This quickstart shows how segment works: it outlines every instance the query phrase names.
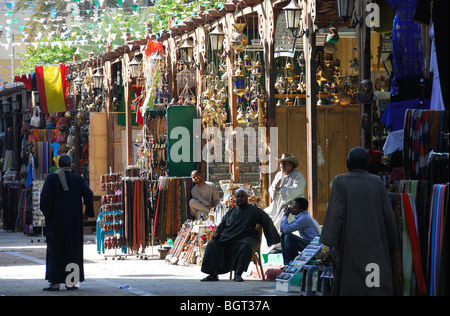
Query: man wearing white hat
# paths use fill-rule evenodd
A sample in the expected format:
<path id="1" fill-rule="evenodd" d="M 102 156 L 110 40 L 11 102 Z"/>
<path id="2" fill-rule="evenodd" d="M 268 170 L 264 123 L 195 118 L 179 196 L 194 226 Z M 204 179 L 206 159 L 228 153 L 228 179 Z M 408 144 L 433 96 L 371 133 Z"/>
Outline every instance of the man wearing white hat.
<path id="1" fill-rule="evenodd" d="M 271 218 L 276 228 L 279 230 L 283 214 L 282 207 L 289 204 L 296 198 L 304 196 L 304 189 L 306 182 L 305 178 L 301 172 L 295 168 L 297 168 L 299 164 L 298 159 L 289 153 L 283 153 L 281 158 L 274 158 L 280 162 L 280 170 L 276 175 L 268 191 L 273 202 L 264 210 Z M 278 249 L 279 247 L 274 247 Z"/>

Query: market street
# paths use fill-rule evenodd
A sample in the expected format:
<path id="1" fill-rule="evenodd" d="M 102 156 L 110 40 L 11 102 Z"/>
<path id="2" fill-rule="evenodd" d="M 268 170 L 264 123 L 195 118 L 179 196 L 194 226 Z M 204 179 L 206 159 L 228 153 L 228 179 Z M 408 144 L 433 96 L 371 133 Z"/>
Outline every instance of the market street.
<path id="1" fill-rule="evenodd" d="M 84 244 L 85 272 L 86 281 L 82 283 L 79 291 L 66 291 L 63 284 L 59 292 L 47 292 L 42 290 L 48 283 L 44 280 L 45 272 L 45 261 L 46 245 L 40 236 L 29 237 L 19 232 L 7 232 L 0 229 L 0 296 L 250 296 L 285 296 L 298 295 L 298 293 L 287 293 L 276 291 L 274 281 L 264 281 L 248 276 L 244 276 L 245 282 L 238 283 L 229 279 L 229 274 L 221 275 L 219 282 L 199 282 L 205 276 L 200 270 L 200 266 L 195 265 L 185 266 L 172 265 L 158 258 L 158 253 L 155 249 L 152 257 L 151 248 L 148 248 L 149 259 L 145 260 L 132 256 L 122 260 L 105 259 L 103 255 L 97 253 L 95 240 L 90 240 L 88 235 Z"/>

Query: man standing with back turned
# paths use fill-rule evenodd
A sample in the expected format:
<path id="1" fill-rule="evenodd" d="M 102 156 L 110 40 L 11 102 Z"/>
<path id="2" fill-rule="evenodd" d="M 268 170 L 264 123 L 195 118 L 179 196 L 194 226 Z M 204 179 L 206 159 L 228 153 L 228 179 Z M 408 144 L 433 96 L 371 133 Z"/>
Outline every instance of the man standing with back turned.
<path id="1" fill-rule="evenodd" d="M 93 200 L 93 193 L 83 178 L 79 175 L 71 172 L 72 158 L 68 155 L 61 155 L 59 159 L 59 169 L 54 173 L 49 174 L 45 180 L 40 199 L 40 207 L 45 217 L 46 225 L 47 250 L 46 265 L 46 274 L 45 279 L 50 282 L 49 286 L 43 289 L 46 291 L 59 291 L 59 283 L 66 283 L 67 290 L 75 290 L 79 288 L 73 283 L 84 282 L 83 257 L 83 221 L 85 217 L 94 217 Z M 83 215 L 83 199 L 86 206 L 85 215 Z M 68 284 L 67 279 L 71 280 Z"/>
<path id="2" fill-rule="evenodd" d="M 333 265 L 334 282 L 332 291 L 332 295 L 394 295 L 394 283 L 393 262 L 399 251 L 394 216 L 385 187 L 380 177 L 368 173 L 369 154 L 363 147 L 356 147 L 350 150 L 347 160 L 347 165 L 349 173 L 337 175 L 333 180 L 331 193 L 320 239 L 321 243 L 330 246 Z"/>

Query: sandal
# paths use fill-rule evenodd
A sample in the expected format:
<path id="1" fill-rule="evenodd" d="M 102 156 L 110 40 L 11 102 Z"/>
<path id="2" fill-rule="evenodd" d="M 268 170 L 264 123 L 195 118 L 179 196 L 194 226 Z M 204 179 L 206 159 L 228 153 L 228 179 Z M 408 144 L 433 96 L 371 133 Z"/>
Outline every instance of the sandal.
<path id="1" fill-rule="evenodd" d="M 200 280 L 203 282 L 208 281 L 219 281 L 219 279 L 217 275 L 208 275 L 208 276 Z"/>

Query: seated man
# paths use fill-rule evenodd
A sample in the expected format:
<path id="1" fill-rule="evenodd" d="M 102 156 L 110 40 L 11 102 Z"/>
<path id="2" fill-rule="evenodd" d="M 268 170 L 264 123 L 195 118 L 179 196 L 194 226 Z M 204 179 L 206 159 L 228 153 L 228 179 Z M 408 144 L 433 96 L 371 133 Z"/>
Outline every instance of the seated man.
<path id="1" fill-rule="evenodd" d="M 279 235 L 270 218 L 264 211 L 253 205 L 248 204 L 248 197 L 245 189 L 239 188 L 235 193 L 236 206 L 226 213 L 211 240 L 206 247 L 202 265 L 201 271 L 210 275 L 200 281 L 218 281 L 218 274 L 222 274 L 235 270 L 235 276 L 234 281 L 243 282 L 241 275 L 246 271 L 251 260 L 255 252 L 259 246 L 259 233 L 256 229 L 257 224 L 261 225 L 268 244 L 271 245 L 279 242 Z"/>
<path id="2" fill-rule="evenodd" d="M 283 259 L 283 263 L 286 265 L 298 255 L 315 237 L 320 235 L 320 227 L 316 220 L 309 215 L 306 211 L 308 208 L 308 201 L 303 198 L 296 198 L 293 203 L 292 207 L 286 206 L 284 209 L 284 214 L 282 219 L 280 228 L 281 230 L 281 244 Z M 291 212 L 296 218 L 291 222 L 288 221 L 288 217 Z M 300 236 L 297 236 L 292 233 L 298 231 Z"/>
<path id="3" fill-rule="evenodd" d="M 197 219 L 202 219 L 200 218 L 206 219 L 210 211 L 210 209 L 218 205 L 220 201 L 220 197 L 217 189 L 214 183 L 205 181 L 203 175 L 199 171 L 195 170 L 191 174 L 191 178 L 196 185 L 191 189 L 191 199 L 189 203 L 191 214 Z"/>

